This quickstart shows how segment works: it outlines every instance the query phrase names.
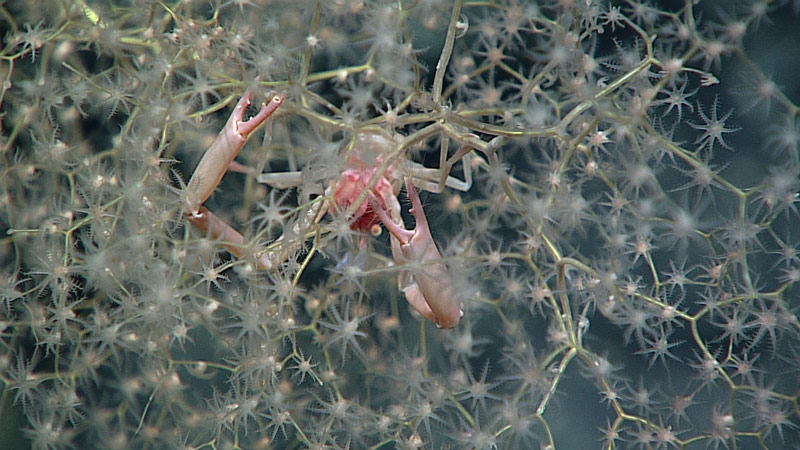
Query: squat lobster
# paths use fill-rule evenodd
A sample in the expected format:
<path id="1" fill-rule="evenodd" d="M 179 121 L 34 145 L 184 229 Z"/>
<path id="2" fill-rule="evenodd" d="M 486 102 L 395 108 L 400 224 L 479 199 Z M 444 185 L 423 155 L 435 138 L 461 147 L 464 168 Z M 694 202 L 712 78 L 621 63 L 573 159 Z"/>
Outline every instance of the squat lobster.
<path id="1" fill-rule="evenodd" d="M 391 232 L 392 251 L 395 262 L 400 265 L 416 266 L 410 273 L 400 272 L 400 287 L 410 305 L 426 318 L 441 328 L 451 328 L 457 325 L 463 315 L 454 284 L 432 238 L 419 197 L 410 179 L 406 177 L 405 182 L 412 205 L 411 212 L 416 221 L 416 228 L 410 231 L 403 228 L 396 188 L 392 186 L 392 167 L 378 174 L 377 165 L 365 166 L 356 154 L 349 162 L 352 167 L 343 172 L 337 183 L 332 183 L 330 209 L 352 211 L 351 228 L 376 233 L 377 221 L 381 222 Z M 235 107 L 225 126 L 206 151 L 185 188 L 183 213 L 187 220 L 211 238 L 220 241 L 222 246 L 239 259 L 247 256 L 245 237 L 202 205 L 215 189 L 251 133 L 283 103 L 286 95 L 276 95 L 268 103 L 263 104 L 258 114 L 249 120 L 244 120 L 245 109 L 251 104 L 252 92 L 247 90 Z M 255 252 L 256 269 L 263 270 L 271 268 L 273 263 L 264 253 Z M 370 135 L 376 146 L 387 145 L 392 141 L 381 135 Z M 365 201 L 358 205 L 351 204 L 363 197 L 362 192 L 368 185 L 372 185 Z M 378 179 L 373 182 L 372 178 L 377 175 Z M 379 156 L 376 164 L 382 162 Z"/>

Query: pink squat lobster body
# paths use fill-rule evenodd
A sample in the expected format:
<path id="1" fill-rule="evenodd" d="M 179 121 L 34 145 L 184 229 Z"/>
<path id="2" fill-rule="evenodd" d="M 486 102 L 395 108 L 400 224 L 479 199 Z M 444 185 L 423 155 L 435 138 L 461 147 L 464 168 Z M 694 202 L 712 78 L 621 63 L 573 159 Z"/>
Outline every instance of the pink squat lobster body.
<path id="1" fill-rule="evenodd" d="M 383 158 L 377 157 L 374 165 L 368 166 L 360 159 L 360 155 L 354 155 L 347 160 L 350 168 L 343 171 L 339 178 L 331 188 L 333 200 L 332 207 L 334 211 L 340 210 L 344 211 L 348 210 L 353 202 L 357 200 L 362 191 L 366 189 L 377 170 L 377 166 Z M 388 209 L 399 214 L 400 207 L 396 197 L 396 193 L 391 181 L 393 171 L 390 166 L 376 181 L 370 192 L 377 198 L 380 209 Z M 351 216 L 350 229 L 364 233 L 379 234 L 380 230 L 378 223 L 379 219 L 374 208 L 370 202 L 362 202 L 355 210 Z M 362 241 L 363 246 L 366 241 Z"/>

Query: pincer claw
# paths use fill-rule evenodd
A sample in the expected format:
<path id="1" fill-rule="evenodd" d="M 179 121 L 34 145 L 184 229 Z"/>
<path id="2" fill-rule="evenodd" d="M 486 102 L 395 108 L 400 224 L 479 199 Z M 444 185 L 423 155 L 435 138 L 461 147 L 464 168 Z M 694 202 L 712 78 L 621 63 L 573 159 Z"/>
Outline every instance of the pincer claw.
<path id="1" fill-rule="evenodd" d="M 407 230 L 391 219 L 373 194 L 369 197 L 370 205 L 381 221 L 391 234 L 393 255 L 396 263 L 421 265 L 411 271 L 412 282 L 402 288 L 407 300 L 418 312 L 441 328 L 452 328 L 456 326 L 463 315 L 458 298 L 456 287 L 431 235 L 426 217 L 417 192 L 410 179 L 406 177 L 405 182 L 412 205 L 411 212 L 416 221 L 414 230 Z"/>

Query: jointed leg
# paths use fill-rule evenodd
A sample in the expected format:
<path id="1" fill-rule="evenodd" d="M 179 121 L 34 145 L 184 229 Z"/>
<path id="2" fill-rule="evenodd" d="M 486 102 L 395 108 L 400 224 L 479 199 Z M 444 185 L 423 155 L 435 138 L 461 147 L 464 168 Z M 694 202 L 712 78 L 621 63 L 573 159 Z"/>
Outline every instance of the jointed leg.
<path id="1" fill-rule="evenodd" d="M 202 205 L 215 189 L 251 133 L 273 113 L 285 99 L 285 95 L 274 96 L 268 104 L 263 104 L 258 114 L 245 122 L 244 114 L 251 101 L 252 93 L 249 89 L 243 95 L 225 125 L 201 159 L 184 191 L 184 216 L 194 225 L 212 239 L 219 240 L 231 253 L 240 258 L 245 256 L 245 240 L 242 235 Z M 269 261 L 263 255 L 256 258 L 256 264 L 259 270 L 269 268 Z"/>

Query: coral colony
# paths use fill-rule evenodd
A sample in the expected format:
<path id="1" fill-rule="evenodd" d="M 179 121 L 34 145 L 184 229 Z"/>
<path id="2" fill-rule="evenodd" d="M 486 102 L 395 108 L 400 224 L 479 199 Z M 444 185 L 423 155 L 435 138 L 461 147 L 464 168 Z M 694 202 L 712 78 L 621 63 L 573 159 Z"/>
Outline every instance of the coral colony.
<path id="1" fill-rule="evenodd" d="M 55 0 L 44 2 L 0 1 L 0 229 L 0 441 L 3 448 L 208 449 L 254 448 L 701 449 L 795 448 L 800 440 L 800 162 L 800 96 L 796 83 L 798 0 L 695 1 L 495 0 L 166 0 Z"/>

